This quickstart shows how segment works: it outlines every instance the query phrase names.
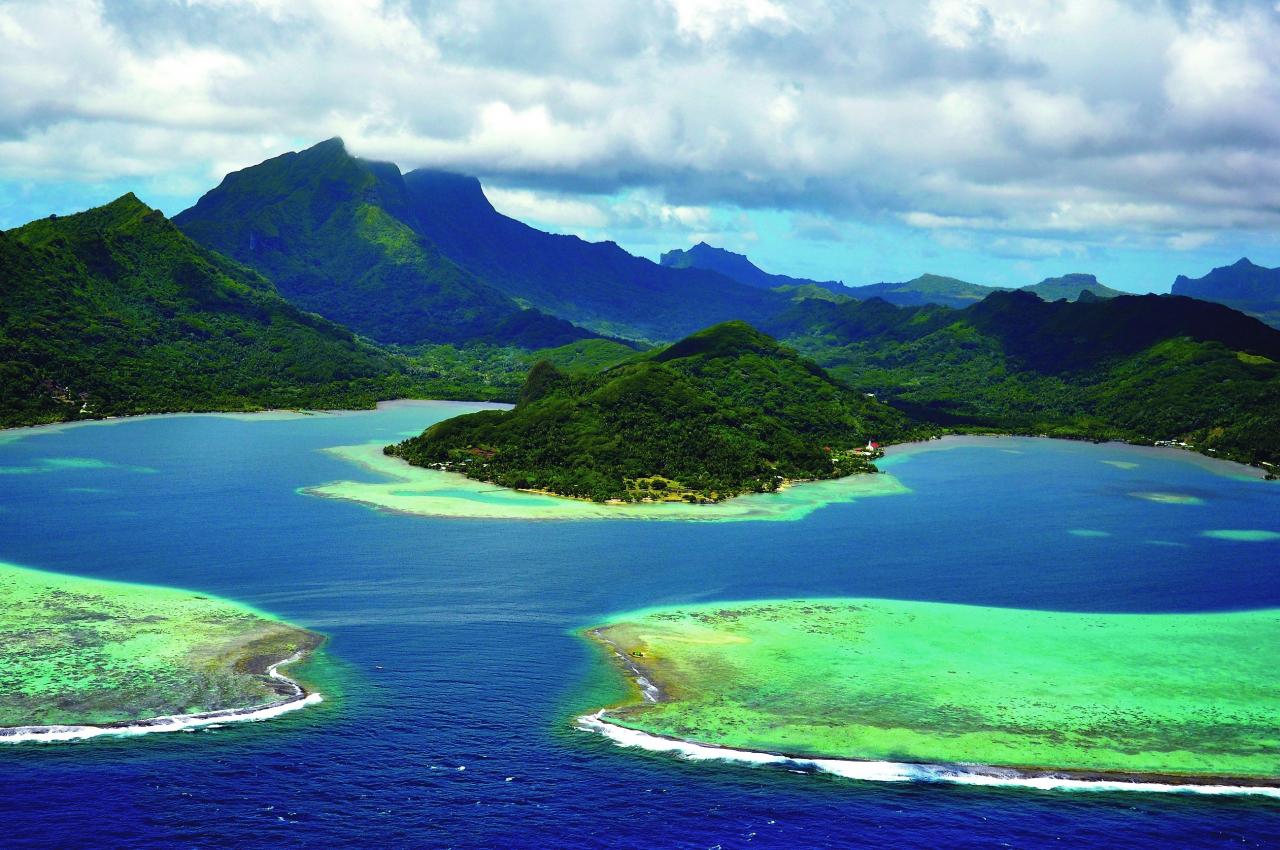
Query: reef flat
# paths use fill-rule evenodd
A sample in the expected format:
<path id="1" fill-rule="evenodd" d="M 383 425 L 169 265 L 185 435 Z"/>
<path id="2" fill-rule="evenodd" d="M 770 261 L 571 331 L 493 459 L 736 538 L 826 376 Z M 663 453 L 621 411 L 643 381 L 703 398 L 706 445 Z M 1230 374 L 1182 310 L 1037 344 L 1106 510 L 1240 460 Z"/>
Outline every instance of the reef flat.
<path id="1" fill-rule="evenodd" d="M 723 521 L 799 519 L 828 504 L 856 501 L 861 498 L 910 492 L 890 474 L 860 474 L 837 479 L 801 483 L 776 492 L 744 495 L 714 504 L 692 504 L 680 502 L 602 503 L 507 488 L 471 479 L 460 474 L 419 467 L 383 453 L 379 442 L 361 445 L 332 447 L 326 452 L 389 479 L 380 482 L 338 481 L 302 489 L 305 494 L 350 500 L 389 511 L 439 517 L 501 519 L 622 519 Z"/>
<path id="2" fill-rule="evenodd" d="M 188 726 L 198 719 L 257 719 L 315 699 L 300 686 L 275 669 L 307 655 L 323 642 L 320 635 L 288 624 L 236 603 L 177 589 L 74 577 L 0 563 L 0 728 L 0 741 L 88 737 L 105 729 L 143 731 Z"/>
<path id="3" fill-rule="evenodd" d="M 634 700 L 590 718 L 618 727 L 694 744 L 803 758 L 988 767 L 987 776 L 1009 768 L 1025 775 L 1154 782 L 1251 786 L 1280 786 L 1280 610 L 1211 614 L 1084 614 L 867 599 L 828 599 L 729 603 L 651 609 L 619 616 L 587 633 L 610 648 L 639 685 Z"/>

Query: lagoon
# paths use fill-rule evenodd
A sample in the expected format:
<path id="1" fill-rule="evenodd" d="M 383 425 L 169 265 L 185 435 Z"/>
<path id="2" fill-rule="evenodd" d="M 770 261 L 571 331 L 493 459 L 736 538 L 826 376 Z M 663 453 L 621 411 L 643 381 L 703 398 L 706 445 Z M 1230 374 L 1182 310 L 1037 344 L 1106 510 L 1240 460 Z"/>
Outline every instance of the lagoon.
<path id="1" fill-rule="evenodd" d="M 0 801 L 12 846 L 278 846 L 282 843 L 486 846 L 846 847 L 857 843 L 1044 846 L 1109 841 L 1135 847 L 1265 844 L 1280 832 L 1280 803 L 1258 798 L 959 787 L 857 781 L 778 766 L 752 767 L 627 749 L 574 726 L 575 717 L 627 695 L 613 668 L 577 635 L 583 627 L 635 609 L 729 600 L 852 596 L 1055 611 L 1133 613 L 1250 611 L 1280 604 L 1280 487 L 1182 452 L 1030 439 L 971 439 L 896 450 L 883 463 L 902 492 L 827 504 L 786 520 L 765 522 L 533 521 L 415 515 L 307 492 L 337 481 L 384 487 L 395 480 L 325 450 L 392 441 L 479 405 L 408 402 L 369 412 L 275 417 L 180 416 L 8 433 L 0 445 L 0 466 L 43 470 L 0 480 L 0 560 L 76 575 L 180 587 L 234 600 L 329 636 L 327 648 L 304 673 L 326 697 L 324 703 L 266 722 L 190 732 L 0 749 Z M 110 785 L 114 795 L 107 810 L 82 789 Z M 1190 495 L 1197 503 L 1145 499 L 1133 492 Z M 95 463 L 49 464 L 59 457 Z"/>

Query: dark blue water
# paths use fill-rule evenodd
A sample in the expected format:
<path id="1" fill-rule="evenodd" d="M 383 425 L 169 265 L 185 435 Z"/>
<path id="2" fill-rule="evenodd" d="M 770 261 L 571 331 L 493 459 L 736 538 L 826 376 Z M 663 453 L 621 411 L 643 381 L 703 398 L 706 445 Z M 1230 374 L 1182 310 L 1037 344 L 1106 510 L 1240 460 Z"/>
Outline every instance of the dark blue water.
<path id="1" fill-rule="evenodd" d="M 377 413 L 254 422 L 208 417 L 148 419 L 39 434 L 0 446 L 0 466 L 36 471 L 0 475 L 0 560 L 65 572 L 197 589 L 250 603 L 331 636 L 326 656 L 307 673 L 329 697 L 324 704 L 268 722 L 187 733 L 0 748 L 0 847 L 722 847 L 1001 846 L 1254 847 L 1280 843 L 1280 803 L 1265 799 L 878 784 L 627 750 L 571 727 L 572 717 L 621 693 L 607 662 L 572 632 L 608 613 L 655 604 L 738 598 L 852 595 L 1093 611 L 1204 611 L 1280 606 L 1280 543 L 1221 541 L 1200 536 L 1207 528 L 1280 530 L 1280 487 L 1217 475 L 1176 456 L 1052 441 L 1013 440 L 915 455 L 891 466 L 912 493 L 823 508 L 803 521 L 706 524 L 647 522 L 510 522 L 430 519 L 381 513 L 356 504 L 299 495 L 295 489 L 332 480 L 371 477 L 316 449 L 401 435 L 457 410 L 402 406 Z M 1173 492 L 1200 497 L 1200 505 L 1163 505 L 1127 495 L 1139 491 Z M 57 468 L 46 458 L 97 458 L 113 467 Z M 1136 469 L 1118 469 L 1103 460 L 1138 462 Z M 1109 534 L 1081 538 L 1072 529 Z"/>

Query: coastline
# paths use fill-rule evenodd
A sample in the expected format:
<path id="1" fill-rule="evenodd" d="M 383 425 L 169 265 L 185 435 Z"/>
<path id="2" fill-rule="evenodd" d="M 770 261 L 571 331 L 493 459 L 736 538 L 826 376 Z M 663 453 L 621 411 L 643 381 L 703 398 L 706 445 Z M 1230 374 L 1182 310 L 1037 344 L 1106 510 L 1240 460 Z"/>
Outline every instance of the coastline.
<path id="1" fill-rule="evenodd" d="M 832 774 L 848 779 L 879 782 L 930 782 L 1059 791 L 1124 791 L 1150 793 L 1190 793 L 1206 795 L 1252 795 L 1280 799 L 1280 786 L 1269 778 L 1050 768 L 1041 766 L 1006 766 L 958 762 L 894 761 L 806 755 L 780 751 L 744 749 L 638 730 L 612 721 L 607 715 L 614 709 L 630 704 L 622 703 L 574 718 L 574 728 L 603 736 L 619 746 L 673 754 L 692 761 L 717 760 L 753 765 L 772 765 Z M 654 704 L 671 699 L 649 669 L 602 632 L 606 625 L 581 631 L 595 646 L 609 651 L 612 661 L 625 669 L 627 681 L 644 703 Z"/>
<path id="2" fill-rule="evenodd" d="M 289 692 L 283 699 L 254 706 L 178 715 L 167 715 L 100 725 L 30 725 L 0 728 L 0 744 L 29 742 L 50 743 L 89 739 L 105 735 L 131 736 L 159 732 L 175 732 L 223 723 L 263 721 L 322 702 L 324 697 L 318 692 L 309 691 L 300 683 L 280 672 L 280 668 L 302 661 L 321 645 L 319 641 L 314 645 L 297 651 L 287 658 L 270 663 L 262 672 Z"/>
<path id="3" fill-rule="evenodd" d="M 387 408 L 420 404 L 454 404 L 470 408 L 479 405 L 501 409 L 510 408 L 511 404 L 488 401 L 471 401 L 455 399 L 398 398 L 377 401 L 372 407 L 358 408 L 275 408 L 232 410 L 174 411 L 116 415 L 25 425 L 0 426 L 0 444 L 30 436 L 59 432 L 67 429 L 97 425 L 110 425 L 148 419 L 206 417 L 226 418 L 238 421 L 269 421 L 288 420 L 318 416 L 337 416 L 367 413 Z"/>
<path id="4" fill-rule="evenodd" d="M 848 779 L 877 782 L 927 782 L 1050 791 L 1181 793 L 1209 795 L 1252 795 L 1280 799 L 1280 786 L 1257 784 L 1220 778 L 1040 769 L 1018 769 L 976 764 L 899 762 L 819 757 L 737 749 L 658 735 L 615 724 L 606 717 L 607 708 L 591 714 L 579 716 L 574 723 L 577 729 L 602 735 L 619 746 L 676 754 L 691 761 L 720 760 L 752 765 L 776 765 L 833 774 Z"/>
<path id="5" fill-rule="evenodd" d="M 991 432 L 979 434 L 946 434 L 935 438 L 887 445 L 884 450 L 885 459 L 965 447 L 983 447 L 989 445 L 988 441 L 1021 439 L 1057 441 L 1069 443 L 1086 443 L 1101 449 L 1112 447 L 1138 452 L 1158 458 L 1185 461 L 1215 474 L 1238 478 L 1263 481 L 1270 472 L 1264 467 L 1212 456 L 1192 449 L 1113 440 L 1099 442 L 1083 438 Z"/>
<path id="6" fill-rule="evenodd" d="M 26 425 L 0 426 L 0 444 L 40 433 L 55 433 L 63 429 L 99 424 L 110 424 L 152 418 L 215 416 L 248 421 L 265 421 L 323 415 L 351 415 L 418 403 L 447 403 L 468 406 L 481 405 L 494 409 L 510 409 L 514 405 L 504 402 L 458 399 L 398 398 L 377 401 L 373 406 L 361 408 L 274 408 L 231 410 L 175 411 L 117 415 Z M 1011 439 L 1016 438 L 1052 440 L 1107 446 L 1111 445 L 1152 452 L 1163 457 L 1180 457 L 1193 462 L 1204 461 L 1205 469 L 1235 468 L 1240 476 L 1264 480 L 1269 475 L 1275 475 L 1280 469 L 1256 464 L 1248 464 L 1214 456 L 1195 449 L 1118 440 L 1097 441 L 1086 437 L 1056 436 L 1005 431 L 992 431 L 977 433 L 949 433 L 930 439 L 884 445 L 884 457 L 920 452 L 919 448 L 942 442 L 951 444 L 940 448 L 950 448 L 964 440 Z M 546 491 L 528 489 L 519 491 L 578 501 L 592 501 Z M 784 482 L 778 492 L 795 485 L 830 479 L 803 479 Z"/>
<path id="7" fill-rule="evenodd" d="M 381 441 L 347 446 L 331 446 L 321 451 L 391 480 L 375 482 L 341 480 L 297 488 L 304 495 L 353 501 L 388 513 L 467 519 L 508 519 L 548 521 L 613 519 L 667 521 L 780 521 L 798 519 L 828 504 L 850 502 L 869 497 L 910 492 L 891 474 L 860 474 L 811 482 L 768 493 L 750 493 L 713 503 L 691 503 L 683 501 L 609 503 L 513 489 L 479 481 L 459 473 L 412 465 L 397 456 L 384 454 Z"/>

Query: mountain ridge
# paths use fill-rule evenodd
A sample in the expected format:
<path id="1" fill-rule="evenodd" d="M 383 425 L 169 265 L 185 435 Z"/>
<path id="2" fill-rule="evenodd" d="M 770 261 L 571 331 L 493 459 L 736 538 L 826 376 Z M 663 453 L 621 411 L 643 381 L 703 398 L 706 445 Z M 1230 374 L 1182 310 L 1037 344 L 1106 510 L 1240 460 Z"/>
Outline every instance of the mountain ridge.
<path id="1" fill-rule="evenodd" d="M 687 250 L 675 249 L 663 253 L 660 258 L 660 265 L 671 268 L 697 268 L 717 272 L 747 285 L 763 289 L 776 289 L 780 287 L 798 287 L 815 286 L 840 295 L 847 294 L 847 288 L 841 281 L 819 281 L 765 272 L 757 266 L 745 255 L 712 246 L 702 240 Z"/>
<path id="2" fill-rule="evenodd" d="M 461 342 L 492 336 L 493 330 L 514 319 L 522 306 L 446 257 L 414 228 L 412 200 L 395 164 L 352 158 L 339 138 L 333 138 L 302 151 L 286 153 L 232 173 L 173 221 L 195 240 L 258 270 L 273 280 L 281 293 L 301 307 L 320 313 L 378 341 L 390 343 Z M 547 345 L 560 345 L 592 334 L 549 319 L 541 332 Z M 518 322 L 526 332 L 542 317 L 541 313 Z"/>
<path id="3" fill-rule="evenodd" d="M 1179 274 L 1172 286 L 1172 293 L 1220 303 L 1254 316 L 1274 327 L 1280 328 L 1280 268 L 1269 268 L 1257 265 L 1243 257 L 1232 265 L 1215 268 L 1199 279 Z"/>

